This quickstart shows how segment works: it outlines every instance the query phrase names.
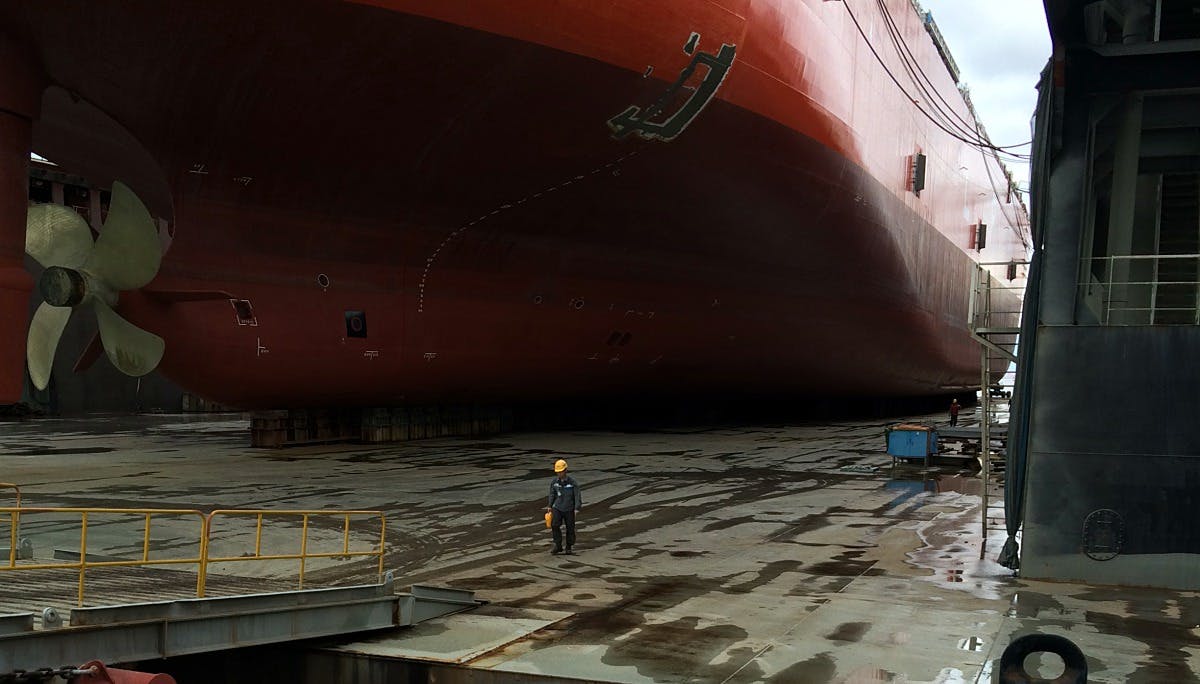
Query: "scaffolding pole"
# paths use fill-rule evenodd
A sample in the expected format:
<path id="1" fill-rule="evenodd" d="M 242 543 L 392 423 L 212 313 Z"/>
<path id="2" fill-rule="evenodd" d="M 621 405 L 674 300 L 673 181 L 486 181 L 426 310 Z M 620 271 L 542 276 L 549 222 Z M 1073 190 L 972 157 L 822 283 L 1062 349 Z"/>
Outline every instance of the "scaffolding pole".
<path id="1" fill-rule="evenodd" d="M 990 394 L 989 390 L 990 372 L 990 355 L 988 346 L 981 344 L 981 400 L 982 418 L 980 422 L 980 453 L 982 457 L 982 516 L 981 525 L 982 535 L 980 549 L 980 560 L 985 557 L 988 534 L 988 519 L 990 467 Z"/>

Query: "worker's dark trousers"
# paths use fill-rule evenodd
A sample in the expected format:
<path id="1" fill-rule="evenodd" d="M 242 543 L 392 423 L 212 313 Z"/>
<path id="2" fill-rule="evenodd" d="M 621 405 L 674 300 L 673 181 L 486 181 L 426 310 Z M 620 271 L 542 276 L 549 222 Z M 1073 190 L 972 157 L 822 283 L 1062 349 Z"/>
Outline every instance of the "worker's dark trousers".
<path id="1" fill-rule="evenodd" d="M 575 522 L 576 516 L 575 511 L 561 511 L 556 508 L 552 509 L 552 519 L 551 523 L 552 529 L 554 548 L 558 550 L 563 550 L 561 526 L 565 523 L 566 529 L 566 548 L 572 548 L 575 542 Z"/>

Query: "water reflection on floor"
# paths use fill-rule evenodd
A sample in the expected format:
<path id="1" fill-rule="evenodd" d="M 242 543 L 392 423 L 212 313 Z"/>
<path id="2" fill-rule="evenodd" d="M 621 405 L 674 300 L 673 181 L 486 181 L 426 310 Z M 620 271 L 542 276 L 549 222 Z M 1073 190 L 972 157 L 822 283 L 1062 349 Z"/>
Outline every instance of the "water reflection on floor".
<path id="1" fill-rule="evenodd" d="M 898 465 L 890 471 L 890 481 L 885 485 L 886 489 L 899 492 L 910 492 L 909 496 L 922 492 L 935 493 L 955 493 L 981 496 L 983 491 L 983 479 L 979 471 L 966 471 L 951 467 L 933 467 L 928 469 L 921 467 Z M 993 485 L 999 482 L 997 476 L 993 474 Z"/>
<path id="2" fill-rule="evenodd" d="M 470 668 L 620 682 L 987 682 L 1003 649 L 1017 634 L 1040 631 L 1068 636 L 1088 655 L 1091 682 L 1195 681 L 1200 594 L 1029 581 L 994 562 L 1005 539 L 1002 472 L 989 477 L 985 518 L 983 479 L 971 460 L 893 465 L 883 450 L 883 431 L 891 421 L 702 428 L 670 431 L 526 433 L 479 439 L 443 439 L 396 445 L 329 445 L 280 450 L 250 450 L 245 422 L 192 422 L 159 416 L 0 425 L 3 478 L 23 484 L 26 505 L 149 506 L 180 508 L 374 508 L 387 512 L 387 565 L 406 583 L 430 583 L 475 589 L 480 597 L 508 611 L 555 611 L 568 617 L 470 661 Z M 553 461 L 565 456 L 584 493 L 575 556 L 551 556 L 542 516 Z M 428 628 L 463 635 L 483 613 L 466 613 L 438 620 Z M 313 571 L 313 584 L 357 577 L 352 564 Z M 403 633 L 393 647 L 403 652 Z"/>

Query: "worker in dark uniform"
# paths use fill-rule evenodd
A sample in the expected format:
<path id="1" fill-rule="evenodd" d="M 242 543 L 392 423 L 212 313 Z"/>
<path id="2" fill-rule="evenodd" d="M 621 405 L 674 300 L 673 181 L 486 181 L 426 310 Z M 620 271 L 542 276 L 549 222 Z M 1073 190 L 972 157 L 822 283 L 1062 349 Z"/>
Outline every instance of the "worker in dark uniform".
<path id="1" fill-rule="evenodd" d="M 960 408 L 956 398 L 954 398 L 949 408 L 950 427 L 956 427 Z"/>
<path id="2" fill-rule="evenodd" d="M 553 465 L 556 476 L 551 483 L 547 510 L 551 512 L 551 525 L 554 545 L 551 554 L 566 553 L 571 555 L 576 535 L 575 531 L 576 517 L 582 503 L 579 485 L 567 472 L 567 461 L 560 459 Z M 566 544 L 564 550 L 561 526 L 565 523 L 566 529 Z"/>

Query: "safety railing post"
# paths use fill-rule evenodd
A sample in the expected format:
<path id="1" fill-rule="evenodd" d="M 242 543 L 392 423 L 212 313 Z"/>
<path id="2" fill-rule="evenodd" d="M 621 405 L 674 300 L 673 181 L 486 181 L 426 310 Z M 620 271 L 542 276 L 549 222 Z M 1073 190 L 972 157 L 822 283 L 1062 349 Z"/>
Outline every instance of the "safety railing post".
<path id="1" fill-rule="evenodd" d="M 143 551 L 142 558 L 143 562 L 148 561 L 148 554 L 150 542 L 151 513 L 145 513 L 145 522 L 143 540 Z"/>
<path id="2" fill-rule="evenodd" d="M 15 567 L 18 543 L 18 536 L 17 531 L 18 523 L 17 512 L 10 512 L 10 540 L 9 567 Z"/>
<path id="3" fill-rule="evenodd" d="M 303 590 L 304 582 L 305 565 L 307 550 L 307 540 L 309 516 L 307 513 L 302 516 L 302 534 L 300 555 L 299 564 L 299 588 Z"/>
<path id="4" fill-rule="evenodd" d="M 1107 281 L 1106 284 L 1106 300 L 1104 321 L 1106 325 L 1111 324 L 1111 317 L 1114 293 L 1115 263 L 1115 257 L 1110 255 L 1108 258 L 1108 266 L 1106 270 Z"/>
<path id="5" fill-rule="evenodd" d="M 255 557 L 261 556 L 261 542 L 263 522 L 263 515 L 260 511 L 257 516 L 255 551 Z"/>
<path id="6" fill-rule="evenodd" d="M 382 511 L 380 514 L 380 522 L 381 526 L 380 531 L 380 539 L 378 552 L 379 556 L 377 574 L 377 581 L 382 581 L 384 568 L 384 555 L 385 547 L 386 525 L 386 519 Z"/>
<path id="7" fill-rule="evenodd" d="M 196 594 L 198 598 L 204 598 L 206 591 L 207 568 L 210 544 L 209 543 L 209 538 L 211 530 L 211 519 L 212 515 L 211 513 L 206 516 L 202 516 L 200 550 L 200 558 L 198 566 L 197 579 L 197 587 Z"/>
<path id="8" fill-rule="evenodd" d="M 968 307 L 968 324 L 972 330 L 978 329 L 977 311 L 979 300 L 979 291 L 980 272 L 984 269 L 980 266 L 976 265 L 972 270 L 972 279 Z"/>
<path id="9" fill-rule="evenodd" d="M 87 564 L 87 546 L 88 514 L 86 510 L 81 513 L 81 533 L 79 561 L 78 596 L 77 600 L 80 607 L 84 606 L 84 595 L 85 575 Z"/>
<path id="10" fill-rule="evenodd" d="M 991 405 L 990 394 L 990 356 L 988 347 L 981 345 L 981 388 L 982 418 L 980 422 L 980 452 L 982 456 L 982 471 L 983 477 L 980 560 L 984 558 L 988 537 L 988 492 L 990 460 L 990 409 Z"/>
<path id="11" fill-rule="evenodd" d="M 984 312 L 984 327 L 992 327 L 992 282 L 990 277 L 982 279 L 983 290 L 982 299 L 982 304 Z"/>
<path id="12" fill-rule="evenodd" d="M 1158 302 L 1157 295 L 1158 287 L 1160 279 L 1161 263 L 1161 259 L 1155 258 L 1153 262 L 1152 277 L 1150 285 L 1151 290 L 1150 295 L 1150 307 L 1148 324 L 1153 325 L 1156 320 L 1156 310 Z"/>

